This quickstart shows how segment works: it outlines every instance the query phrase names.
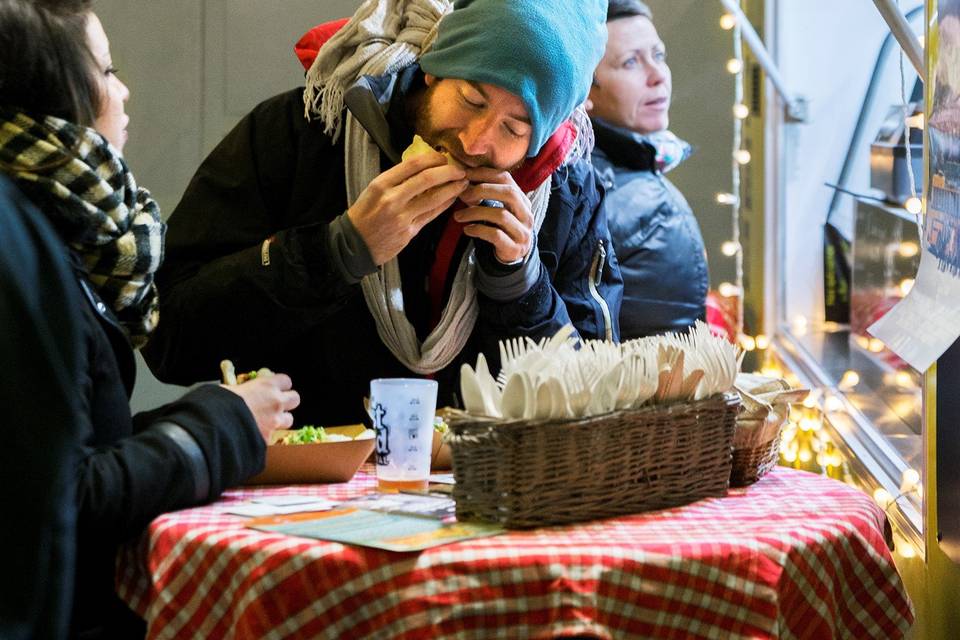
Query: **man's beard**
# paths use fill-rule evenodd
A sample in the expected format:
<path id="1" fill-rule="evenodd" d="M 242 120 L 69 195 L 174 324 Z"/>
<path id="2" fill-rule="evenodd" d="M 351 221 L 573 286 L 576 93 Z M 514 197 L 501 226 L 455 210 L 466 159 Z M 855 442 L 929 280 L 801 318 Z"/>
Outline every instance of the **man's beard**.
<path id="1" fill-rule="evenodd" d="M 427 87 L 416 109 L 415 120 L 415 133 L 419 134 L 433 148 L 450 153 L 459 163 L 468 167 L 487 167 L 501 170 L 512 171 L 520 166 L 526 160 L 525 158 L 515 165 L 510 167 L 501 167 L 495 164 L 490 156 L 485 154 L 477 155 L 471 155 L 466 153 L 458 136 L 458 131 L 452 128 L 444 129 L 439 129 L 434 126 L 430 107 L 435 90 L 438 85 L 436 83 Z"/>

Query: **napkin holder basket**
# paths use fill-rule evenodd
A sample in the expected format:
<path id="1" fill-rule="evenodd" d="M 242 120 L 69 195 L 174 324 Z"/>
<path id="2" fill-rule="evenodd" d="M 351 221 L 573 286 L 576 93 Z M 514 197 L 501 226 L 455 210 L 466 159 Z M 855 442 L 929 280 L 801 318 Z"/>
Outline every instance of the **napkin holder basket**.
<path id="1" fill-rule="evenodd" d="M 740 401 L 737 394 L 727 393 L 696 401 L 651 406 L 576 419 L 495 421 L 464 415 L 450 419 L 450 444 L 456 483 L 453 490 L 458 519 L 495 523 L 510 528 L 528 528 L 612 517 L 687 504 L 703 498 L 725 496 L 730 482 L 732 441 Z"/>

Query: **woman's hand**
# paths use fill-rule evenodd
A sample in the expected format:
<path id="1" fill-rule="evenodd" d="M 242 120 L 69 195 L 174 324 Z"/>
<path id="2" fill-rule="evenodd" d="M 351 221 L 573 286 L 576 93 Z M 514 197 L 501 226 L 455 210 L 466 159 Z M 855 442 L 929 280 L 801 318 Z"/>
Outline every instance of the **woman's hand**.
<path id="1" fill-rule="evenodd" d="M 293 417 L 290 412 L 300 404 L 300 396 L 292 387 L 292 382 L 289 376 L 283 374 L 259 375 L 255 378 L 241 384 L 220 386 L 240 396 L 250 410 L 265 441 L 269 443 L 271 434 L 278 428 L 290 428 L 293 424 Z"/>
<path id="2" fill-rule="evenodd" d="M 381 174 L 370 183 L 346 214 L 366 244 L 374 263 L 380 267 L 401 252 L 423 227 L 450 207 L 468 185 L 463 169 L 450 165 L 442 154 L 433 151 L 404 161 Z"/>

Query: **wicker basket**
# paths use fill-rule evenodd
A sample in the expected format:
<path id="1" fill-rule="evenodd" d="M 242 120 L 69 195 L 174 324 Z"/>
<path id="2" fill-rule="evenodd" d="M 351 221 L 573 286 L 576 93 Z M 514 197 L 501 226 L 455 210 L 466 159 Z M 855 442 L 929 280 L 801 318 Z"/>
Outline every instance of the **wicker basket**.
<path id="1" fill-rule="evenodd" d="M 497 523 L 509 528 L 524 528 L 576 522 L 686 504 L 705 497 L 725 495 L 730 481 L 732 437 L 740 402 L 737 394 L 725 394 L 694 402 L 616 412 L 601 416 L 561 421 L 519 421 L 494 423 L 466 418 L 452 419 L 450 440 L 456 484 L 453 491 L 459 519 Z"/>
<path id="2" fill-rule="evenodd" d="M 733 459 L 731 475 L 731 487 L 742 487 L 755 483 L 777 465 L 779 458 L 780 437 L 784 423 L 790 410 L 790 404 L 802 401 L 808 393 L 808 389 L 792 388 L 786 380 L 759 375 L 742 373 L 737 376 L 736 388 L 741 395 L 743 410 L 737 420 L 733 442 Z"/>
<path id="3" fill-rule="evenodd" d="M 773 468 L 778 463 L 780 443 L 780 431 L 778 430 L 775 437 L 767 442 L 750 447 L 733 449 L 731 477 L 730 483 L 732 487 L 743 487 L 755 483 Z"/>

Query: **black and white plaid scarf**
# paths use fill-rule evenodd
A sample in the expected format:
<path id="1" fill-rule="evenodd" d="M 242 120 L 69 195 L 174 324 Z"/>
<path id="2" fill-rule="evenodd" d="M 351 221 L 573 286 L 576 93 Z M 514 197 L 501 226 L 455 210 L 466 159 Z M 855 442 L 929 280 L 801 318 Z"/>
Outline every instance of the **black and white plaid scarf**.
<path id="1" fill-rule="evenodd" d="M 94 130 L 51 117 L 36 120 L 21 112 L 0 108 L 0 166 L 50 219 L 67 245 L 79 255 L 100 298 L 113 310 L 135 347 L 143 346 L 158 323 L 158 299 L 153 275 L 162 263 L 166 226 L 161 220 L 159 208 L 146 189 L 139 188 L 119 152 Z"/>

